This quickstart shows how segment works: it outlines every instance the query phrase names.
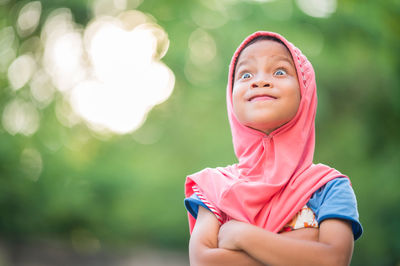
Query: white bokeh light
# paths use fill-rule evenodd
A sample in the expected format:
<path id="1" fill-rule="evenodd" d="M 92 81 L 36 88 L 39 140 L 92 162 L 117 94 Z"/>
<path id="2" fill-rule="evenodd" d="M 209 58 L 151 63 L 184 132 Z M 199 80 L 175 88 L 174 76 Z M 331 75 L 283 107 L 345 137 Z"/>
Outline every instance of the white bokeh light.
<path id="1" fill-rule="evenodd" d="M 42 172 L 43 166 L 43 161 L 40 152 L 35 149 L 31 148 L 27 148 L 22 151 L 22 152 L 20 160 L 20 166 L 22 171 L 25 175 L 25 177 L 33 181 L 37 181 L 39 178 Z"/>
<path id="2" fill-rule="evenodd" d="M 322 18 L 324 18 L 328 17 L 336 11 L 336 8 L 337 4 L 336 0 L 296 0 L 297 3 L 300 9 L 305 13 L 310 16 Z"/>
<path id="3" fill-rule="evenodd" d="M 30 84 L 30 90 L 32 97 L 37 105 L 42 108 L 46 107 L 47 105 L 51 103 L 54 97 L 54 89 L 49 77 L 43 70 L 40 70 L 36 71 L 31 80 L 29 86 Z"/>
<path id="4" fill-rule="evenodd" d="M 30 102 L 25 101 L 20 99 L 15 99 L 7 104 L 3 112 L 2 117 L 2 124 L 6 131 L 12 135 L 18 134 L 22 134 L 28 136 L 32 135 L 38 130 L 39 124 L 40 119 L 39 114 L 34 105 Z"/>
<path id="5" fill-rule="evenodd" d="M 85 42 L 87 39 L 87 50 L 90 58 L 93 65 L 93 69 L 97 78 L 105 82 L 119 82 L 124 83 L 129 81 L 134 82 L 132 76 L 135 72 L 147 67 L 152 61 L 157 45 L 157 39 L 148 31 L 138 30 L 134 30 L 130 32 L 124 30 L 114 21 L 103 20 L 105 21 L 99 21 L 87 29 L 85 36 Z"/>
<path id="6" fill-rule="evenodd" d="M 0 61 L 0 71 L 3 72 L 7 70 L 10 63 L 15 59 L 16 55 L 16 50 L 13 46 L 14 43 L 16 38 L 13 27 L 9 26 L 10 27 L 4 27 L 4 28 L 0 30 L 0 56 L 1 60 Z"/>
<path id="7" fill-rule="evenodd" d="M 21 88 L 29 81 L 33 74 L 35 69 L 36 69 L 36 62 L 32 55 L 26 54 L 27 55 L 22 55 L 15 59 L 9 67 L 8 72 L 8 79 L 12 88 L 15 90 L 17 90 Z"/>
<path id="8" fill-rule="evenodd" d="M 64 8 L 53 11 L 50 15 L 45 24 L 44 30 L 42 32 L 42 38 L 45 48 L 43 56 L 43 64 L 47 72 L 51 77 L 57 89 L 63 92 L 70 90 L 74 86 L 86 77 L 86 67 L 84 59 L 83 43 L 81 33 L 73 21 L 71 12 L 67 9 Z"/>
<path id="9" fill-rule="evenodd" d="M 226 14 L 217 11 L 211 10 L 207 10 L 207 13 L 200 9 L 197 8 L 192 10 L 191 15 L 192 19 L 199 27 L 207 29 L 215 29 L 221 27 L 228 22 L 228 18 Z"/>
<path id="10" fill-rule="evenodd" d="M 212 36 L 205 31 L 199 28 L 192 32 L 190 36 L 188 41 L 190 56 L 192 62 L 197 65 L 203 66 L 211 62 L 215 58 L 216 54 L 216 44 Z"/>
<path id="11" fill-rule="evenodd" d="M 160 60 L 168 48 L 169 40 L 164 30 L 158 25 L 150 23 L 151 19 L 142 19 L 147 16 L 138 11 L 128 11 L 121 14 L 117 17 L 99 17 L 92 21 L 85 30 L 79 29 L 74 23 L 68 11 L 58 11 L 47 23 L 42 35 L 45 42 L 44 63 L 47 72 L 52 78 L 53 82 L 69 102 L 73 110 L 88 123 L 89 127 L 98 132 L 110 131 L 121 134 L 132 132 L 140 126 L 153 106 L 162 103 L 171 95 L 175 82 L 175 78 L 171 70 Z"/>
<path id="12" fill-rule="evenodd" d="M 119 87 L 114 88 L 95 80 L 84 82 L 78 85 L 73 91 L 71 100 L 73 108 L 86 120 L 92 124 L 94 129 L 98 129 L 107 128 L 113 132 L 122 133 L 128 132 L 139 126 L 144 121 L 143 113 L 147 113 L 150 106 L 147 106 L 145 101 L 139 101 L 129 88 Z"/>
<path id="13" fill-rule="evenodd" d="M 27 3 L 25 6 L 23 6 L 19 13 L 19 15 L 17 21 L 17 28 L 18 32 L 21 37 L 24 37 L 34 32 L 37 27 L 38 26 L 41 13 L 42 6 L 40 1 L 35 1 Z"/>
<path id="14" fill-rule="evenodd" d="M 109 15 L 113 15 L 126 9 L 127 5 L 127 0 L 94 0 L 92 4 L 92 12 L 93 12 L 95 16 Z"/>

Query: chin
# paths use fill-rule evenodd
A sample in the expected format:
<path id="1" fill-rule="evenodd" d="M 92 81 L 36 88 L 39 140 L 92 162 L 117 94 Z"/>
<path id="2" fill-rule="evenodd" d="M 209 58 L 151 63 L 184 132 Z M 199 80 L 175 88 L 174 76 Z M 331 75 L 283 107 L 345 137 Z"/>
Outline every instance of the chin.
<path id="1" fill-rule="evenodd" d="M 270 122 L 272 120 L 267 119 L 264 116 L 263 118 L 257 119 L 253 119 L 251 123 L 247 123 L 247 126 L 254 129 L 265 133 L 268 134 L 275 130 L 283 125 L 289 121 L 282 121 L 278 123 L 277 124 L 276 119 L 273 119 L 272 121 L 274 122 Z"/>
<path id="2" fill-rule="evenodd" d="M 245 126 L 247 126 L 258 131 L 268 134 L 280 126 L 270 125 L 260 124 L 254 123 L 250 123 Z"/>

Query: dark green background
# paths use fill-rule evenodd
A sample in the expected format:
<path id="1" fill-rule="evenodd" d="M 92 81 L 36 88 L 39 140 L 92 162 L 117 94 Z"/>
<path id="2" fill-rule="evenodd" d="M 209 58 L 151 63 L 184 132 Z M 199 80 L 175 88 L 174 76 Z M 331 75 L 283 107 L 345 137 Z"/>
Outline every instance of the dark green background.
<path id="1" fill-rule="evenodd" d="M 82 239 L 98 239 L 104 246 L 152 246 L 160 248 L 174 248 L 186 252 L 189 235 L 186 214 L 183 204 L 185 175 L 207 168 L 235 163 L 225 105 L 225 88 L 229 61 L 235 49 L 246 36 L 258 29 L 279 32 L 304 51 L 313 64 L 316 73 L 319 101 L 316 123 L 316 142 L 315 161 L 331 165 L 350 177 L 358 199 L 360 218 L 364 228 L 364 235 L 356 242 L 352 265 L 397 265 L 400 261 L 400 151 L 400 92 L 399 84 L 400 62 L 400 2 L 395 0 L 375 1 L 338 0 L 337 11 L 328 18 L 313 18 L 303 13 L 293 1 L 259 3 L 248 1 L 237 1 L 227 9 L 231 17 L 220 27 L 205 30 L 213 37 L 217 46 L 217 65 L 197 69 L 199 82 L 193 84 L 185 77 L 184 68 L 188 64 L 188 39 L 191 33 L 199 27 L 193 19 L 195 13 L 210 21 L 218 21 L 220 14 L 206 7 L 201 1 L 145 0 L 137 9 L 153 16 L 169 35 L 170 47 L 163 60 L 174 72 L 176 79 L 174 91 L 168 100 L 152 110 L 142 128 L 131 134 L 120 136 L 116 135 L 103 139 L 97 137 L 83 124 L 68 128 L 61 125 L 55 115 L 55 105 L 63 97 L 57 93 L 54 102 L 40 112 L 40 129 L 32 136 L 10 135 L 0 126 L 0 237 L 6 241 L 32 241 L 45 238 L 58 239 L 69 243 L 72 236 L 83 232 Z M 77 22 L 85 26 L 91 19 L 86 0 L 42 0 L 42 24 L 51 10 L 60 7 L 70 7 Z M 20 165 L 21 152 L 27 147 L 39 150 L 43 160 L 43 172 L 36 182 L 29 180 Z M 0 7 L 0 27 L 15 26 L 18 10 L 26 1 L 12 1 Z M 9 86 L 6 73 L 0 73 L 0 113 L 12 98 L 30 93 L 26 86 L 15 93 Z M 322 52 L 313 56 L 312 49 L 317 35 L 323 37 Z M 159 135 L 158 141 L 151 144 L 140 144 L 137 139 L 145 138 L 150 134 Z M 61 146 L 57 151 L 49 151 L 43 142 L 50 139 Z M 283 16 L 288 12 L 286 3 L 293 9 L 289 17 Z M 40 34 L 40 25 L 34 34 Z"/>

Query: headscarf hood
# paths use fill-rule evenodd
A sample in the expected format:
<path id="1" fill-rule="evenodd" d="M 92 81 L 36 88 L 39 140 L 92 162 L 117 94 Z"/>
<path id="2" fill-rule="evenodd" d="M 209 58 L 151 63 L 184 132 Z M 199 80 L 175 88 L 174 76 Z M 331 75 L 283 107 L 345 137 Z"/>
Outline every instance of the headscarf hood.
<path id="1" fill-rule="evenodd" d="M 345 176 L 334 169 L 322 164 L 313 165 L 313 160 L 315 140 L 315 118 L 317 102 L 315 74 L 312 66 L 302 52 L 278 33 L 260 31 L 252 34 L 244 40 L 234 54 L 230 64 L 226 95 L 228 115 L 231 128 L 234 150 L 239 162 L 233 165 L 222 168 L 212 169 L 208 168 L 187 177 L 185 185 L 185 196 L 189 197 L 195 192 L 202 195 L 214 208 L 213 212 L 220 216 L 219 220 L 223 223 L 231 219 L 242 221 L 258 226 L 272 232 L 279 232 L 308 201 L 314 192 L 329 181 L 337 177 Z M 234 69 L 239 56 L 248 43 L 261 36 L 270 36 L 282 41 L 289 51 L 294 62 L 297 73 L 301 96 L 299 108 L 294 118 L 268 135 L 262 132 L 250 128 L 240 123 L 233 112 L 232 94 Z M 188 214 L 190 230 L 192 232 L 195 222 L 195 218 Z"/>

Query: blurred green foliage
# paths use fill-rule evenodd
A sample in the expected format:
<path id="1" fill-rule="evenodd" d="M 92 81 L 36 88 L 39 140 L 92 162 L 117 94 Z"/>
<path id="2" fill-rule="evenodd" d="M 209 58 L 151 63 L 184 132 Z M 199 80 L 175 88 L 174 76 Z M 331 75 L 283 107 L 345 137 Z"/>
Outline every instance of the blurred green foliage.
<path id="1" fill-rule="evenodd" d="M 279 32 L 305 52 L 315 67 L 318 86 L 319 104 L 316 123 L 318 135 L 314 162 L 323 162 L 338 169 L 350 177 L 358 199 L 360 216 L 365 232 L 355 246 L 352 265 L 394 265 L 400 263 L 400 210 L 398 206 L 400 202 L 400 85 L 400 4 L 397 0 L 375 1 L 338 0 L 336 12 L 327 18 L 314 18 L 303 13 L 293 0 L 281 0 L 269 2 L 235 1 L 211 1 L 146 0 L 136 8 L 153 16 L 169 35 L 170 47 L 163 60 L 174 72 L 176 79 L 174 91 L 168 100 L 153 109 L 144 125 L 134 133 L 121 136 L 99 136 L 81 123 L 72 127 L 64 127 L 55 116 L 56 103 L 63 100 L 58 92 L 52 103 L 45 108 L 39 109 L 40 127 L 33 136 L 12 135 L 0 126 L 0 236 L 11 241 L 44 238 L 58 238 L 70 241 L 84 232 L 84 239 L 97 239 L 106 245 L 152 245 L 185 249 L 189 238 L 186 214 L 183 204 L 185 175 L 207 168 L 235 163 L 225 105 L 225 90 L 228 65 L 233 52 L 245 37 L 256 30 L 265 30 Z M 200 66 L 190 61 L 188 42 L 191 33 L 200 28 L 213 37 L 216 47 L 216 56 L 211 64 Z M 46 17 L 56 7 L 70 7 L 77 23 L 86 25 L 92 17 L 87 1 L 75 0 L 42 0 L 42 14 L 39 27 L 32 35 L 38 35 Z M 18 96 L 30 100 L 28 84 L 17 91 L 11 90 L 6 71 L 0 73 L 0 114 L 8 102 Z M 3 0 L 0 6 L 0 29 L 9 26 L 15 27 L 18 11 L 27 1 Z M 39 177 L 32 179 L 21 158 L 25 149 L 35 149 L 40 153 L 43 166 Z M 27 38 L 16 39 L 18 56 L 22 51 L 20 46 Z M 217 9 L 224 5 L 224 15 Z"/>

